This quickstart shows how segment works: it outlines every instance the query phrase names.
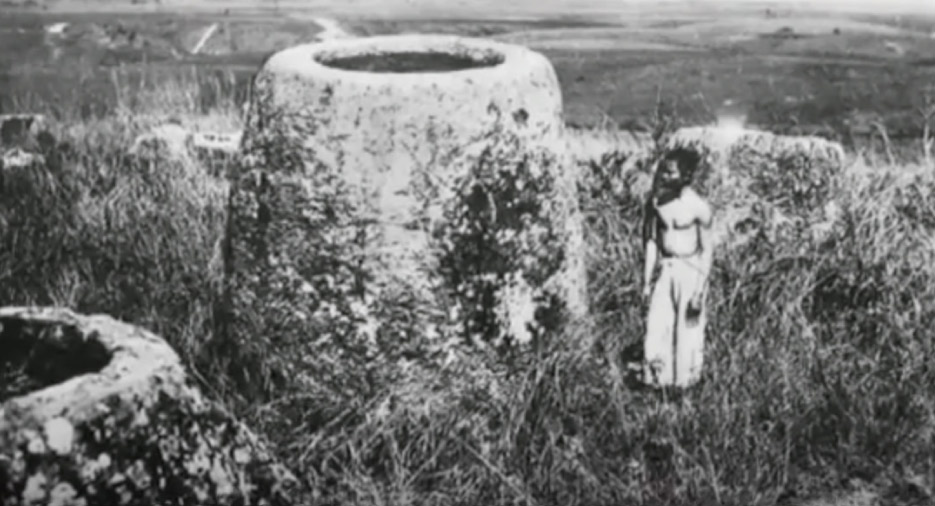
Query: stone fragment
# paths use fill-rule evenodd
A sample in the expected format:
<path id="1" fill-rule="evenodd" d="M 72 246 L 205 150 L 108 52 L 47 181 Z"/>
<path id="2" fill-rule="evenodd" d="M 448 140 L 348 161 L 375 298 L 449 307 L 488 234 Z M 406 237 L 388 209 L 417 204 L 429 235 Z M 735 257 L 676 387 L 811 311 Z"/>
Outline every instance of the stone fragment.
<path id="1" fill-rule="evenodd" d="M 0 157 L 0 170 L 7 170 L 24 169 L 36 166 L 41 165 L 45 162 L 45 158 L 41 154 L 32 153 L 17 147 L 4 151 Z"/>
<path id="2" fill-rule="evenodd" d="M 147 132 L 136 137 L 128 152 L 132 155 L 150 159 L 159 158 L 177 160 L 187 160 L 190 156 L 190 150 L 192 142 L 192 133 L 180 124 L 172 123 L 166 123 L 155 127 Z"/>
<path id="3" fill-rule="evenodd" d="M 23 113 L 17 114 L 0 114 L 0 147 L 12 147 L 17 146 L 21 147 L 36 139 L 37 136 L 47 128 L 47 120 L 45 116 L 41 114 Z"/>

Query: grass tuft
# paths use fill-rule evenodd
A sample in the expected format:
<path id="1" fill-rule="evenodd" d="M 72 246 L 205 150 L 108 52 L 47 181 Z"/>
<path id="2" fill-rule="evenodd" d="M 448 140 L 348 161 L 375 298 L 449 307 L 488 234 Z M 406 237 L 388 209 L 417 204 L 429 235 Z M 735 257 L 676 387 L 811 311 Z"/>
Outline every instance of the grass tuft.
<path id="1" fill-rule="evenodd" d="M 508 363 L 457 343 L 414 360 L 394 352 L 370 358 L 365 367 L 346 363 L 296 363 L 287 388 L 263 403 L 238 393 L 221 370 L 228 359 L 212 345 L 212 313 L 220 283 L 219 241 L 224 227 L 227 184 L 192 161 L 142 161 L 125 154 L 137 134 L 171 114 L 190 126 L 235 127 L 238 117 L 232 104 L 201 111 L 199 83 L 181 84 L 156 97 L 122 95 L 124 108 L 109 116 L 72 122 L 56 133 L 60 141 L 45 166 L 4 171 L 0 199 L 0 304 L 62 304 L 84 312 L 105 312 L 151 329 L 168 339 L 208 391 L 274 443 L 279 455 L 309 484 L 317 504 L 518 504 L 769 505 L 788 498 L 801 499 L 834 491 L 871 491 L 896 504 L 912 504 L 932 483 L 919 485 L 919 476 L 935 476 L 935 393 L 925 386 L 935 383 L 935 346 L 928 332 L 935 323 L 935 173 L 923 167 L 854 164 L 829 185 L 842 212 L 823 240 L 801 245 L 764 235 L 716 256 L 704 385 L 678 400 L 628 389 L 623 382 L 621 356 L 642 338 L 644 309 L 639 294 L 641 263 L 639 221 L 646 174 L 622 154 L 590 160 L 592 186 L 579 192 L 586 219 L 592 317 L 544 343 L 527 359 Z M 284 360 L 275 349 L 264 348 L 249 360 Z"/>

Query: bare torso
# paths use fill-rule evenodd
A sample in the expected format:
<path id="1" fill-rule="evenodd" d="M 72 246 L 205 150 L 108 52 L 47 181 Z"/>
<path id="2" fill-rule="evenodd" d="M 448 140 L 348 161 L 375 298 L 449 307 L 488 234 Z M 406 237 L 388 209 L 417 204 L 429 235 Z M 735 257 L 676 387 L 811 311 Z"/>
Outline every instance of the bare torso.
<path id="1" fill-rule="evenodd" d="M 676 198 L 669 201 L 664 204 L 655 206 L 656 212 L 655 220 L 657 244 L 660 254 L 665 257 L 685 257 L 697 254 L 701 248 L 699 229 L 707 211 L 706 205 L 700 198 L 689 189 L 684 191 Z"/>

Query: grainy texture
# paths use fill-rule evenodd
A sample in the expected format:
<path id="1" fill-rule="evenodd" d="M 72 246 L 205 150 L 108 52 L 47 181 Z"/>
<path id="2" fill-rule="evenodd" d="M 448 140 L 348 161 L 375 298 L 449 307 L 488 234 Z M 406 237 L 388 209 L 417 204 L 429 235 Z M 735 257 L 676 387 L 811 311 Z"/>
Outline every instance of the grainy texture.
<path id="1" fill-rule="evenodd" d="M 37 114 L 0 114 L 0 146 L 17 146 L 34 141 L 38 134 L 46 129 L 46 120 L 45 116 Z"/>
<path id="2" fill-rule="evenodd" d="M 55 308 L 1 308 L 0 313 L 0 345 L 5 351 L 0 363 L 0 479 L 0 504 L 73 506 L 174 504 L 181 505 L 289 505 L 295 479 L 272 457 L 264 445 L 250 431 L 206 399 L 188 381 L 177 355 L 162 339 L 139 328 L 102 316 L 86 316 Z"/>
<path id="3" fill-rule="evenodd" d="M 153 159 L 160 158 L 186 161 L 189 157 L 192 146 L 192 132 L 180 125 L 173 122 L 157 126 L 150 131 L 137 137 L 128 151 L 134 155 L 148 157 Z"/>
<path id="4" fill-rule="evenodd" d="M 5 151 L 0 148 L 0 170 L 24 169 L 43 164 L 45 160 L 43 156 L 33 153 L 28 152 L 19 148 L 13 148 Z"/>
<path id="5" fill-rule="evenodd" d="M 812 136 L 784 136 L 762 131 L 728 128 L 692 127 L 678 130 L 665 140 L 665 149 L 682 147 L 694 150 L 702 156 L 702 164 L 694 179 L 701 192 L 707 196 L 718 213 L 717 230 L 718 242 L 732 246 L 743 244 L 756 236 L 771 242 L 805 245 L 806 241 L 820 237 L 836 216 L 836 207 L 831 198 L 835 176 L 841 174 L 845 160 L 843 149 L 839 143 Z"/>
<path id="6" fill-rule="evenodd" d="M 581 222 L 575 198 L 575 175 L 563 141 L 562 100 L 555 72 L 545 57 L 520 47 L 446 36 L 393 36 L 335 41 L 289 49 L 270 57 L 256 78 L 243 139 L 243 161 L 232 184 L 226 257 L 229 310 L 227 335 L 239 347 L 250 347 L 254 336 L 265 336 L 278 352 L 311 354 L 311 343 L 340 343 L 344 349 L 372 350 L 387 344 L 456 336 L 490 342 L 527 341 L 556 324 L 563 314 L 584 314 L 586 305 Z M 412 57 L 399 72 L 346 71 L 318 64 L 315 59 L 336 58 L 375 55 L 427 53 L 431 50 L 494 64 L 460 71 L 414 72 Z"/>
<path id="7" fill-rule="evenodd" d="M 631 193 L 645 193 L 650 187 L 650 163 L 652 159 L 654 145 L 652 137 L 648 134 L 639 132 L 568 128 L 565 137 L 578 176 L 579 204 L 588 215 L 587 203 L 602 202 L 608 197 L 615 199 Z"/>

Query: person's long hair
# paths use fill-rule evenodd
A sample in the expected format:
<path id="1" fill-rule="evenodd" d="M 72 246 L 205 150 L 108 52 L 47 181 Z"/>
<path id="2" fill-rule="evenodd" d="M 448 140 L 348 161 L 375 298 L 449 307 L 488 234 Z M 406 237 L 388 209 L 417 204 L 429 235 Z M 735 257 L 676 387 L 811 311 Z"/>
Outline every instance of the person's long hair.
<path id="1" fill-rule="evenodd" d="M 691 184 L 701 161 L 701 155 L 695 150 L 683 147 L 677 147 L 665 152 L 658 161 L 653 172 L 653 178 L 652 191 L 653 195 L 679 190 L 684 187 Z M 659 165 L 668 162 L 675 162 L 681 177 L 676 182 L 663 181 L 660 176 Z"/>

